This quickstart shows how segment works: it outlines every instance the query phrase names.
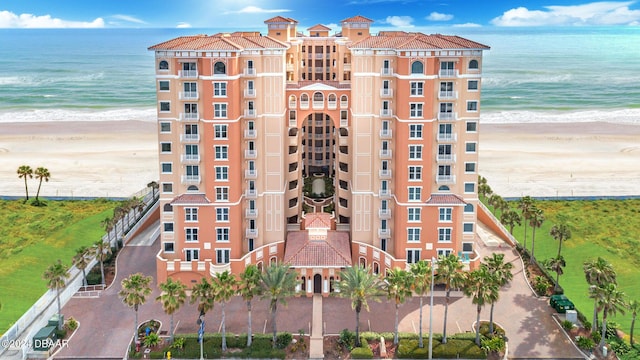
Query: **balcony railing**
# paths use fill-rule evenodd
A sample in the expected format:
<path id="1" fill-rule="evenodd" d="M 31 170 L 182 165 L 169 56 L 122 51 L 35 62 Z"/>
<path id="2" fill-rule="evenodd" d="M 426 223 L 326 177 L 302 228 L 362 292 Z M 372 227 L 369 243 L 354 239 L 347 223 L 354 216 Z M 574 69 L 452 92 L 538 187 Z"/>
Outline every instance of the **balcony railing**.
<path id="1" fill-rule="evenodd" d="M 346 71 L 350 71 L 351 69 L 351 63 L 343 63 L 343 70 Z"/>
<path id="2" fill-rule="evenodd" d="M 199 154 L 185 154 L 181 156 L 181 161 L 184 163 L 197 163 L 200 161 L 200 157 Z"/>
<path id="3" fill-rule="evenodd" d="M 456 120 L 457 118 L 457 113 L 453 112 L 441 112 L 439 113 L 438 114 L 438 120 L 443 121 L 449 121 Z"/>
<path id="4" fill-rule="evenodd" d="M 181 113 L 180 116 L 180 120 L 183 121 L 198 121 L 199 117 L 199 114 L 196 112 L 191 112 L 189 113 Z"/>
<path id="5" fill-rule="evenodd" d="M 258 212 L 258 210 L 256 209 L 251 209 L 249 208 L 245 210 L 245 214 L 246 218 L 257 218 Z"/>
<path id="6" fill-rule="evenodd" d="M 309 101 L 307 100 L 308 101 L 301 100 L 300 103 L 300 109 L 307 110 L 305 109 L 309 109 Z"/>
<path id="7" fill-rule="evenodd" d="M 246 229 L 246 231 L 245 233 L 247 238 L 254 238 L 258 236 L 258 229 Z"/>
<path id="8" fill-rule="evenodd" d="M 384 150 L 380 150 L 380 158 L 383 159 L 390 159 L 392 156 L 392 150 L 388 149 L 382 149 Z"/>
<path id="9" fill-rule="evenodd" d="M 244 69 L 244 75 L 251 76 L 255 76 L 256 74 L 256 69 L 254 68 L 248 68 Z"/>
<path id="10" fill-rule="evenodd" d="M 383 117 L 391 117 L 393 113 L 391 109 L 381 109 L 380 112 L 380 116 Z"/>
<path id="11" fill-rule="evenodd" d="M 437 155 L 436 156 L 436 161 L 439 162 L 448 163 L 455 162 L 456 158 L 457 157 L 453 154 L 439 154 Z"/>
<path id="12" fill-rule="evenodd" d="M 393 69 L 391 68 L 387 68 L 383 67 L 381 70 L 381 75 L 384 76 L 392 76 L 393 74 Z"/>
<path id="13" fill-rule="evenodd" d="M 289 108 L 291 109 L 295 109 L 297 106 L 297 101 L 295 100 L 293 101 L 289 101 Z"/>
<path id="14" fill-rule="evenodd" d="M 452 142 L 457 140 L 457 134 L 451 133 L 438 133 L 437 136 L 437 140 L 443 142 Z"/>
<path id="15" fill-rule="evenodd" d="M 391 234 L 391 230 L 387 228 L 379 228 L 378 231 L 378 236 L 382 238 L 389 237 Z"/>
<path id="16" fill-rule="evenodd" d="M 255 169 L 249 169 L 245 170 L 245 178 L 250 179 L 256 179 L 257 177 L 257 170 Z"/>
<path id="17" fill-rule="evenodd" d="M 342 101 L 341 99 L 340 103 L 340 107 L 341 109 L 345 109 L 348 108 L 348 101 Z"/>
<path id="18" fill-rule="evenodd" d="M 454 69 L 440 69 L 439 74 L 440 77 L 457 77 L 458 75 L 458 70 Z"/>
<path id="19" fill-rule="evenodd" d="M 185 184 L 199 184 L 201 181 L 201 176 L 199 175 L 183 175 L 182 178 L 182 183 Z"/>
<path id="20" fill-rule="evenodd" d="M 379 217 L 382 219 L 387 219 L 391 217 L 391 209 L 387 208 L 388 209 L 379 209 Z"/>
<path id="21" fill-rule="evenodd" d="M 258 194 L 257 190 L 255 189 L 246 189 L 245 192 L 245 197 L 249 199 L 256 199 Z"/>
<path id="22" fill-rule="evenodd" d="M 437 175 L 436 180 L 437 183 L 442 184 L 455 184 L 456 180 L 456 179 L 455 175 Z"/>
<path id="23" fill-rule="evenodd" d="M 245 112 L 245 117 L 250 118 L 254 118 L 256 115 L 256 110 L 254 109 L 246 109 Z"/>
<path id="24" fill-rule="evenodd" d="M 385 169 L 387 170 L 379 170 L 379 174 L 380 178 L 385 179 L 390 179 L 392 174 L 392 171 L 389 169 Z"/>
<path id="25" fill-rule="evenodd" d="M 391 191 L 388 189 L 380 189 L 379 192 L 379 197 L 383 198 L 387 198 L 391 197 Z"/>
<path id="26" fill-rule="evenodd" d="M 380 90 L 380 96 L 383 97 L 391 97 L 393 94 L 393 89 L 388 88 L 384 88 Z"/>
<path id="27" fill-rule="evenodd" d="M 454 100 L 458 98 L 458 94 L 457 91 L 440 91 L 438 94 L 438 98 L 441 100 Z"/>
<path id="28" fill-rule="evenodd" d="M 346 118 L 341 118 L 340 121 L 340 127 L 348 127 L 348 119 Z"/>
<path id="29" fill-rule="evenodd" d="M 244 96 L 247 97 L 255 97 L 256 95 L 256 90 L 254 89 L 245 89 L 244 92 Z"/>
<path id="30" fill-rule="evenodd" d="M 380 138 L 383 139 L 391 139 L 392 137 L 392 130 L 390 129 L 381 129 L 380 132 Z"/>
<path id="31" fill-rule="evenodd" d="M 178 72 L 178 76 L 181 78 L 196 78 L 198 77 L 198 73 L 197 70 L 181 70 Z"/>
<path id="32" fill-rule="evenodd" d="M 320 100 L 322 101 L 313 101 L 313 105 L 312 103 L 313 109 L 319 110 L 317 109 L 323 109 L 324 107 L 324 101 Z"/>
<path id="33" fill-rule="evenodd" d="M 253 129 L 254 130 L 245 130 L 244 133 L 244 137 L 248 139 L 253 139 L 257 138 L 257 130 Z"/>
<path id="34" fill-rule="evenodd" d="M 199 134 L 181 134 L 180 136 L 180 140 L 183 142 L 196 142 L 200 140 L 200 138 Z"/>
<path id="35" fill-rule="evenodd" d="M 257 150 L 253 149 L 255 150 L 245 150 L 245 158 L 250 159 L 255 159 L 257 156 Z"/>
<path id="36" fill-rule="evenodd" d="M 199 97 L 199 93 L 196 91 L 185 91 L 179 93 L 179 99 L 182 100 L 197 100 Z"/>
<path id="37" fill-rule="evenodd" d="M 337 109 L 337 101 L 328 101 L 327 103 L 327 107 L 329 110 L 333 110 Z"/>

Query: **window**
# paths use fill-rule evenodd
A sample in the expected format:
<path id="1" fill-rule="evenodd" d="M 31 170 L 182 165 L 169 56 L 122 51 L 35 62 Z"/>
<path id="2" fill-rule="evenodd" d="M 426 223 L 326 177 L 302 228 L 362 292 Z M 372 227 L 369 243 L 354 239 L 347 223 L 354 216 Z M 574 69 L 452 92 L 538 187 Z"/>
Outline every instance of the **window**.
<path id="1" fill-rule="evenodd" d="M 198 131 L 198 125 L 196 124 L 186 124 L 184 128 L 184 134 L 188 136 L 185 138 L 192 139 L 197 139 Z"/>
<path id="2" fill-rule="evenodd" d="M 453 253 L 454 252 L 450 249 L 438 249 L 437 252 L 438 256 L 444 256 L 446 257 Z"/>
<path id="3" fill-rule="evenodd" d="M 195 103 L 188 103 L 184 104 L 184 112 L 187 114 L 197 114 L 198 112 L 198 105 Z"/>
<path id="4" fill-rule="evenodd" d="M 165 80 L 161 80 L 163 81 L 159 81 L 159 91 L 169 91 L 170 89 L 170 82 Z"/>
<path id="5" fill-rule="evenodd" d="M 172 172 L 172 163 L 161 163 L 161 172 L 164 174 L 171 174 Z"/>
<path id="6" fill-rule="evenodd" d="M 169 68 L 169 63 L 165 60 L 163 60 L 159 62 L 158 67 L 159 70 L 168 70 Z"/>
<path id="7" fill-rule="evenodd" d="M 422 166 L 409 166 L 409 181 L 417 181 L 421 180 Z"/>
<path id="8" fill-rule="evenodd" d="M 454 62 L 450 61 L 444 61 L 440 63 L 440 75 L 443 76 L 453 76 L 455 73 L 455 66 Z"/>
<path id="9" fill-rule="evenodd" d="M 442 137 L 447 138 L 451 138 L 452 136 L 452 124 L 439 124 L 439 136 Z"/>
<path id="10" fill-rule="evenodd" d="M 473 204 L 466 204 L 464 208 L 464 212 L 467 213 L 472 213 L 474 212 L 474 208 Z"/>
<path id="11" fill-rule="evenodd" d="M 171 131 L 171 123 L 169 122 L 161 122 L 160 125 L 160 132 L 163 133 L 170 133 Z"/>
<path id="12" fill-rule="evenodd" d="M 472 162 L 466 162 L 465 165 L 465 172 L 468 173 L 475 173 L 476 171 L 476 163 Z"/>
<path id="13" fill-rule="evenodd" d="M 451 242 L 452 230 L 452 228 L 438 228 L 438 242 Z"/>
<path id="14" fill-rule="evenodd" d="M 479 64 L 477 60 L 473 59 L 474 60 L 470 60 L 469 65 L 469 69 L 472 70 L 478 70 L 479 68 Z"/>
<path id="15" fill-rule="evenodd" d="M 172 242 L 167 242 L 163 243 L 164 248 L 164 252 L 167 253 L 174 253 L 174 243 Z"/>
<path id="16" fill-rule="evenodd" d="M 174 230 L 174 223 L 172 222 L 168 222 L 163 224 L 164 230 L 166 232 L 173 232 Z"/>
<path id="17" fill-rule="evenodd" d="M 465 148 L 467 153 L 475 153 L 476 151 L 476 143 L 474 142 L 469 142 L 465 143 Z"/>
<path id="18" fill-rule="evenodd" d="M 382 251 L 386 251 L 389 239 L 383 238 L 384 239 L 380 239 L 380 248 Z"/>
<path id="19" fill-rule="evenodd" d="M 421 208 L 415 208 L 409 207 L 411 208 L 407 208 L 408 214 L 408 221 L 413 222 L 417 222 L 421 220 Z"/>
<path id="20" fill-rule="evenodd" d="M 216 208 L 216 221 L 223 222 L 228 222 L 229 220 L 229 208 Z"/>
<path id="21" fill-rule="evenodd" d="M 477 122 L 473 121 L 470 121 L 466 123 L 466 131 L 469 132 L 476 132 L 477 130 Z"/>
<path id="22" fill-rule="evenodd" d="M 162 142 L 161 145 L 161 152 L 164 153 L 171 153 L 171 145 L 173 145 L 169 142 Z"/>
<path id="23" fill-rule="evenodd" d="M 217 75 L 226 74 L 226 65 L 222 62 L 219 61 L 214 64 L 214 75 L 219 74 Z"/>
<path id="24" fill-rule="evenodd" d="M 413 96 L 423 96 L 423 89 L 424 83 L 422 82 L 410 82 L 410 95 Z"/>
<path id="25" fill-rule="evenodd" d="M 467 104 L 467 111 L 474 112 L 478 111 L 478 102 L 476 101 L 468 101 Z"/>
<path id="26" fill-rule="evenodd" d="M 186 261 L 198 261 L 199 259 L 199 249 L 185 249 L 185 257 Z"/>
<path id="27" fill-rule="evenodd" d="M 214 133 L 215 139 L 227 139 L 227 131 L 228 127 L 227 125 L 219 124 L 218 125 L 214 125 Z"/>
<path id="28" fill-rule="evenodd" d="M 216 97 L 226 97 L 227 95 L 227 83 L 225 82 L 215 82 L 213 83 L 214 87 L 214 92 L 213 96 Z"/>
<path id="29" fill-rule="evenodd" d="M 421 103 L 411 103 L 410 106 L 410 117 L 414 118 L 417 117 L 423 117 L 423 104 Z"/>
<path id="30" fill-rule="evenodd" d="M 216 228 L 216 242 L 229 242 L 229 228 Z"/>
<path id="31" fill-rule="evenodd" d="M 217 249 L 216 252 L 216 263 L 219 264 L 228 264 L 230 261 L 230 249 Z"/>
<path id="32" fill-rule="evenodd" d="M 441 176 L 450 176 L 451 174 L 451 166 L 449 165 L 442 165 L 438 166 L 438 175 Z"/>
<path id="33" fill-rule="evenodd" d="M 185 174 L 187 177 L 188 178 L 195 178 L 199 177 L 199 166 L 197 165 L 187 165 L 185 168 Z"/>
<path id="34" fill-rule="evenodd" d="M 474 224 L 472 223 L 464 223 L 463 226 L 463 232 L 466 233 L 473 233 Z"/>
<path id="35" fill-rule="evenodd" d="M 248 240 L 247 238 L 248 251 L 250 251 L 250 252 L 254 250 L 254 239 L 250 238 Z"/>
<path id="36" fill-rule="evenodd" d="M 421 188 L 419 187 L 408 187 L 408 200 L 411 201 L 420 201 L 421 197 Z"/>
<path id="37" fill-rule="evenodd" d="M 161 101 L 160 104 L 160 112 L 170 112 L 170 102 L 165 101 Z"/>
<path id="38" fill-rule="evenodd" d="M 198 208 L 185 208 L 185 221 L 198 221 Z"/>
<path id="39" fill-rule="evenodd" d="M 420 61 L 414 61 L 411 65 L 411 73 L 414 74 L 423 74 L 424 72 L 424 66 L 422 62 Z"/>
<path id="40" fill-rule="evenodd" d="M 185 159 L 193 160 L 197 160 L 199 157 L 199 152 L 198 145 L 192 144 L 187 144 L 189 145 L 185 145 Z"/>
<path id="41" fill-rule="evenodd" d="M 418 249 L 407 249 L 407 263 L 410 264 L 416 263 L 420 261 L 420 250 Z"/>
<path id="42" fill-rule="evenodd" d="M 229 180 L 228 179 L 228 167 L 226 166 L 216 166 L 215 168 L 216 180 L 225 181 Z"/>
<path id="43" fill-rule="evenodd" d="M 446 221 L 448 222 L 452 221 L 452 208 L 446 207 L 448 208 L 439 208 L 439 221 L 444 222 L 442 221 Z"/>
<path id="44" fill-rule="evenodd" d="M 468 83 L 468 90 L 471 91 L 477 91 L 478 89 L 478 80 L 469 80 Z"/>
<path id="45" fill-rule="evenodd" d="M 419 242 L 420 240 L 420 232 L 421 228 L 407 228 L 407 241 L 410 242 Z"/>
<path id="46" fill-rule="evenodd" d="M 228 201 L 229 197 L 229 188 L 227 187 L 215 187 L 216 195 L 216 201 Z"/>
<path id="47" fill-rule="evenodd" d="M 475 191 L 475 183 L 465 183 L 464 186 L 464 192 L 467 193 L 474 193 Z"/>
<path id="48" fill-rule="evenodd" d="M 422 159 L 422 145 L 410 145 L 409 148 L 409 159 L 412 160 L 418 160 Z"/>
<path id="49" fill-rule="evenodd" d="M 228 147 L 226 146 L 216 146 L 214 147 L 215 151 L 215 159 L 218 160 L 227 160 L 228 158 Z"/>
<path id="50" fill-rule="evenodd" d="M 453 103 L 440 103 L 440 113 L 452 113 L 453 111 Z"/>
<path id="51" fill-rule="evenodd" d="M 215 103 L 214 106 L 214 118 L 226 118 L 227 116 L 227 104 L 219 103 Z"/>
<path id="52" fill-rule="evenodd" d="M 409 137 L 412 139 L 422 139 L 422 133 L 423 125 L 421 124 L 410 124 L 409 126 L 409 130 L 410 132 Z"/>
<path id="53" fill-rule="evenodd" d="M 173 192 L 172 187 L 172 183 L 162 183 L 162 192 L 165 193 L 171 193 Z"/>
<path id="54" fill-rule="evenodd" d="M 185 241 L 188 242 L 197 242 L 198 240 L 198 228 L 185 228 Z"/>
<path id="55" fill-rule="evenodd" d="M 450 160 L 453 159 L 452 152 L 452 145 L 448 144 L 439 144 L 438 147 L 438 159 L 446 160 Z"/>

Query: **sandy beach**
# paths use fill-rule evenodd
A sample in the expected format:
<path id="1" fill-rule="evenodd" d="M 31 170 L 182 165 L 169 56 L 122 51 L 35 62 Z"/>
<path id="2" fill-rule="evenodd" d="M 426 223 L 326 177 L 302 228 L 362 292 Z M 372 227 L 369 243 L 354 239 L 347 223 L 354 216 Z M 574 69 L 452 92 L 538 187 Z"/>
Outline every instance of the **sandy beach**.
<path id="1" fill-rule="evenodd" d="M 597 123 L 565 123 L 481 124 L 479 173 L 487 178 L 493 190 L 504 197 L 533 196 L 579 196 L 640 195 L 640 125 Z M 42 185 L 41 196 L 129 196 L 144 188 L 147 183 L 158 178 L 156 123 L 148 121 L 126 121 L 106 122 L 79 122 L 0 123 L 0 195 L 24 196 L 24 182 L 17 177 L 16 169 L 25 163 L 33 168 L 47 166 L 52 176 L 49 182 Z M 35 194 L 38 182 L 32 178 L 29 182 L 30 193 Z"/>

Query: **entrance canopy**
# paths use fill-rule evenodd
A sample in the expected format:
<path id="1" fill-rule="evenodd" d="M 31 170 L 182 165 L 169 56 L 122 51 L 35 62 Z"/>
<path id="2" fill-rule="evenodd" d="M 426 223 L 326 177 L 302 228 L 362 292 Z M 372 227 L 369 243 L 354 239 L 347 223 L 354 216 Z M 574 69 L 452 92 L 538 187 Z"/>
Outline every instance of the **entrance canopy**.
<path id="1" fill-rule="evenodd" d="M 325 236 L 310 236 L 310 231 L 294 231 L 288 233 L 285 247 L 284 262 L 295 268 L 316 268 L 321 267 L 342 268 L 352 266 L 351 249 L 349 242 L 349 234 L 345 232 L 328 230 Z"/>

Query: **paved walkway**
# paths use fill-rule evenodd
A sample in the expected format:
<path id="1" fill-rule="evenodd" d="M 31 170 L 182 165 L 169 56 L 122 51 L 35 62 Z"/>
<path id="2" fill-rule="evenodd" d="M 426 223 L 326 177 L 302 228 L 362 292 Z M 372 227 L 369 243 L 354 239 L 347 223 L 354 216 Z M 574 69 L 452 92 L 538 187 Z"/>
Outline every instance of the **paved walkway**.
<path id="1" fill-rule="evenodd" d="M 324 357 L 323 340 L 324 342 L 323 325 L 323 310 L 322 306 L 323 300 L 322 296 L 319 294 L 313 294 L 312 313 L 312 328 L 310 336 L 310 354 L 309 352 L 310 359 L 323 359 Z"/>

